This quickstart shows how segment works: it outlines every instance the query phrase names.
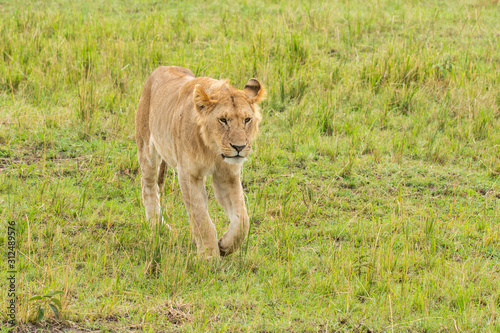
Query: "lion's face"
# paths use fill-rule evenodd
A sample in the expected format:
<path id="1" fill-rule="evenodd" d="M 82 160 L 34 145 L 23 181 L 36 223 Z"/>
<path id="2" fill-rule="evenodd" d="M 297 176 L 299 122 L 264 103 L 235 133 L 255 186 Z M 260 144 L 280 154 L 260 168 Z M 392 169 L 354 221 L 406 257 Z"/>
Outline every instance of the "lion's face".
<path id="1" fill-rule="evenodd" d="M 201 129 L 201 134 L 206 145 L 210 147 L 228 163 L 233 164 L 243 163 L 251 151 L 251 146 L 252 140 L 258 135 L 258 128 L 261 118 L 257 104 L 260 101 L 264 98 L 265 90 L 256 79 L 251 79 L 246 85 L 244 90 L 235 89 L 226 84 L 209 96 L 200 85 L 196 86 L 194 95 L 195 105 L 199 113 L 198 123 Z"/>

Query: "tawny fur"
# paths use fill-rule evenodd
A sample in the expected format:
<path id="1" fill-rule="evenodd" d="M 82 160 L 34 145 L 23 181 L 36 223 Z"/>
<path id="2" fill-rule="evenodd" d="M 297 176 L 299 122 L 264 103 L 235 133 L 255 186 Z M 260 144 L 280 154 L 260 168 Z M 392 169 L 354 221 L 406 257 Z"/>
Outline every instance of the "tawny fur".
<path id="1" fill-rule="evenodd" d="M 160 198 L 160 190 L 163 184 L 167 164 L 177 171 L 180 186 L 199 254 L 211 258 L 232 253 L 240 247 L 248 232 L 249 222 L 240 177 L 242 163 L 251 151 L 251 143 L 258 133 L 258 125 L 261 119 L 258 104 L 265 96 L 265 89 L 256 79 L 250 79 L 243 90 L 236 89 L 230 86 L 228 82 L 205 77 L 196 78 L 188 68 L 172 67 L 158 67 L 150 76 L 145 83 L 136 114 L 136 138 L 138 149 L 138 156 L 142 174 L 142 193 L 147 219 L 157 224 L 161 221 Z M 216 198 L 227 213 L 230 223 L 228 231 L 218 241 L 215 227 L 208 214 L 205 181 L 208 175 L 213 175 L 213 187 Z"/>

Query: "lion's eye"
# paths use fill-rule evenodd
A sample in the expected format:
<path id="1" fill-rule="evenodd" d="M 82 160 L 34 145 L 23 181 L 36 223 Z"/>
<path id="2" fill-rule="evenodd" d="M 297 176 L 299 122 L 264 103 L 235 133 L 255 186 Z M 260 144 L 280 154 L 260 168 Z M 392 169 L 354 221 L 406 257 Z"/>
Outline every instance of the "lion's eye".
<path id="1" fill-rule="evenodd" d="M 219 121 L 224 124 L 227 124 L 227 119 L 225 118 L 220 118 Z"/>
<path id="2" fill-rule="evenodd" d="M 251 120 L 251 118 L 245 118 L 245 123 L 249 123 Z"/>

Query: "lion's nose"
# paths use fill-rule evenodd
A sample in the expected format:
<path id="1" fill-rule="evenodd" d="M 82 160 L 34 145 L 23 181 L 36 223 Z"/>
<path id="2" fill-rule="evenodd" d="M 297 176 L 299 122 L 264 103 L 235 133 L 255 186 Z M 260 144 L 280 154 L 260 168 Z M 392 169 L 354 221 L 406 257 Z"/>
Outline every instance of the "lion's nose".
<path id="1" fill-rule="evenodd" d="M 231 144 L 232 147 L 238 152 L 242 151 L 246 146 L 247 145 L 235 145 Z"/>

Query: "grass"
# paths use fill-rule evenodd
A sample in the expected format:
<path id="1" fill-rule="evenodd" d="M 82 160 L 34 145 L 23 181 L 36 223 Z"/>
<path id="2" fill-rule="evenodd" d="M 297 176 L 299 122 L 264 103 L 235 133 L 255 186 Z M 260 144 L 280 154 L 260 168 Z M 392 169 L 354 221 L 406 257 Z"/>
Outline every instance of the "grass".
<path id="1" fill-rule="evenodd" d="M 17 245 L 17 315 L 19 332 L 36 330 L 182 332 L 204 331 L 377 332 L 500 332 L 500 57 L 499 2 L 488 0 L 452 1 L 252 1 L 180 2 L 124 1 L 60 2 L 14 1 L 0 3 L 0 246 L 4 259 L 7 254 L 7 221 L 16 221 Z M 251 223 L 250 237 L 240 252 L 211 264 L 197 259 L 175 174 L 169 173 L 161 205 L 172 230 L 151 230 L 144 220 L 133 121 L 142 86 L 150 72 L 160 65 L 184 65 L 199 75 L 228 79 L 239 88 L 251 77 L 258 77 L 270 91 L 263 108 L 263 123 L 253 156 L 244 168 L 243 177 Z M 62 309 L 59 320 L 47 309 L 43 319 L 35 324 L 38 304 L 29 298 L 61 290 Z M 6 259 L 2 260 L 0 321 L 7 331 Z M 227 226 L 227 220 L 209 190 L 211 214 L 220 234 Z"/>

